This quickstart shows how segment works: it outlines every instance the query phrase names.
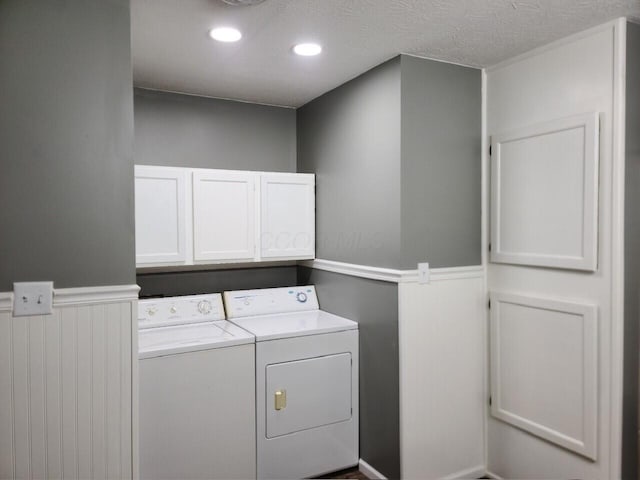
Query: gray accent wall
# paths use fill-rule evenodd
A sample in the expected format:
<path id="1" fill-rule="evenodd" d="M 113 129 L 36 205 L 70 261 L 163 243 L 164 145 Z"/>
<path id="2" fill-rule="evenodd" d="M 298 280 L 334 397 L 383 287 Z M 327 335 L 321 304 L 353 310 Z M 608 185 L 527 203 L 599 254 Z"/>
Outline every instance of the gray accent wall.
<path id="1" fill-rule="evenodd" d="M 625 253 L 624 352 L 622 472 L 621 479 L 638 479 L 638 384 L 640 301 L 640 123 L 640 25 L 627 22 L 626 95 L 626 127 L 625 204 Z"/>
<path id="2" fill-rule="evenodd" d="M 402 235 L 400 269 L 415 269 L 418 262 L 429 262 L 431 267 L 450 267 L 481 264 L 481 220 L 481 70 L 403 55 L 401 59 L 402 153 L 401 166 L 402 176 L 401 203 Z"/>
<path id="3" fill-rule="evenodd" d="M 130 50 L 129 0 L 1 0 L 0 6 L 0 165 L 0 291 L 12 290 L 12 283 L 18 281 L 53 280 L 56 288 L 104 285 L 131 284 L 135 281 L 133 180 L 133 110 Z"/>
<path id="4" fill-rule="evenodd" d="M 296 172 L 296 112 L 292 109 L 187 95 L 140 89 L 135 89 L 134 103 L 135 133 L 135 164 L 263 171 Z"/>
<path id="5" fill-rule="evenodd" d="M 282 267 L 269 267 L 200 271 L 170 272 L 161 274 L 153 273 L 138 274 L 137 283 L 141 288 L 140 297 L 173 296 L 209 293 L 219 293 L 223 291 L 283 287 L 297 285 L 297 266 L 284 266 Z"/>
<path id="6" fill-rule="evenodd" d="M 305 105 L 297 110 L 298 172 L 316 173 L 317 258 L 380 267 L 415 269 L 418 262 L 429 262 L 432 267 L 449 267 L 480 264 L 481 242 L 480 208 L 481 182 L 481 70 L 403 55 L 388 61 Z"/>
<path id="7" fill-rule="evenodd" d="M 399 406 L 399 360 L 398 337 L 398 289 L 396 284 L 338 274 L 319 270 L 300 267 L 298 277 L 299 285 L 312 284 L 316 286 L 321 309 L 356 321 L 359 325 L 359 363 L 360 367 L 359 390 L 360 457 L 389 479 L 400 479 Z"/>
<path id="8" fill-rule="evenodd" d="M 385 267 L 398 267 L 400 240 L 400 74 L 400 59 L 396 57 L 316 99 L 297 110 L 298 155 L 297 160 L 298 173 L 316 173 L 316 258 Z"/>

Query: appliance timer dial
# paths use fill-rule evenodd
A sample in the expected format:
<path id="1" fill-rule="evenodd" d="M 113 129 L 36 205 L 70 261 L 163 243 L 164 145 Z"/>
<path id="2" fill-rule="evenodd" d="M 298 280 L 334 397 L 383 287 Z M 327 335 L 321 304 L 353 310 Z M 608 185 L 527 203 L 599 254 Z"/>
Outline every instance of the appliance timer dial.
<path id="1" fill-rule="evenodd" d="M 303 292 L 298 292 L 296 295 L 297 302 L 304 303 L 307 301 L 307 295 Z"/>
<path id="2" fill-rule="evenodd" d="M 205 315 L 211 312 L 212 308 L 212 307 L 211 303 L 207 300 L 203 300 L 199 302 L 197 307 L 199 312 L 204 315 Z"/>

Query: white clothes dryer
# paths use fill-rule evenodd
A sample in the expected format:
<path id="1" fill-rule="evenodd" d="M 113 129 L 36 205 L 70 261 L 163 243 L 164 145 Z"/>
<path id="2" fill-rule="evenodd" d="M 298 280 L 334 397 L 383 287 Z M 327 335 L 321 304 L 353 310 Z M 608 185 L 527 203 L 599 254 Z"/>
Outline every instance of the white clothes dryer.
<path id="1" fill-rule="evenodd" d="M 255 479 L 255 351 L 253 335 L 226 320 L 220 294 L 201 295 L 142 300 L 138 301 L 139 335 L 139 466 L 141 479 Z"/>
<path id="2" fill-rule="evenodd" d="M 229 320 L 256 336 L 256 379 L 257 475 L 259 479 L 297 479 L 317 476 L 356 465 L 359 458 L 358 415 L 358 326 L 356 322 L 320 310 L 314 286 L 224 292 L 224 298 Z"/>

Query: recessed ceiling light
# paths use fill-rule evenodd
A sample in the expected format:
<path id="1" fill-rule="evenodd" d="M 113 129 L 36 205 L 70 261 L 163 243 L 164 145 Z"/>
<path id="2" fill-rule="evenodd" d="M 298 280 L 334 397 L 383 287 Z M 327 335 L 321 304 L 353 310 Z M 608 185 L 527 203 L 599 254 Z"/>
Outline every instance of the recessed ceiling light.
<path id="1" fill-rule="evenodd" d="M 234 28 L 228 27 L 220 27 L 214 28 L 209 32 L 210 37 L 217 41 L 224 42 L 235 42 L 241 39 L 242 35 L 240 31 Z"/>
<path id="2" fill-rule="evenodd" d="M 301 56 L 316 56 L 322 52 L 322 48 L 319 44 L 313 43 L 302 43 L 294 46 L 293 49 L 294 53 Z"/>

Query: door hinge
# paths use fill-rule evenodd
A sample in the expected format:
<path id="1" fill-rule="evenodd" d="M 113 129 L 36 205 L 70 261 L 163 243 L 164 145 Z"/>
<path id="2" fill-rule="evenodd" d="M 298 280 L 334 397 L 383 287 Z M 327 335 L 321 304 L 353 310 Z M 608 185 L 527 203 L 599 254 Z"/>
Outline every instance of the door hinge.
<path id="1" fill-rule="evenodd" d="M 492 398 L 493 397 L 489 396 L 489 402 L 488 400 L 489 406 L 492 406 Z"/>
<path id="2" fill-rule="evenodd" d="M 491 252 L 492 250 L 492 245 L 490 242 L 488 245 L 488 251 Z"/>
<path id="3" fill-rule="evenodd" d="M 488 309 L 492 308 L 491 307 L 491 301 L 489 298 L 488 303 Z"/>
<path id="4" fill-rule="evenodd" d="M 489 145 L 489 156 L 493 155 L 492 154 L 492 147 L 493 146 Z"/>

